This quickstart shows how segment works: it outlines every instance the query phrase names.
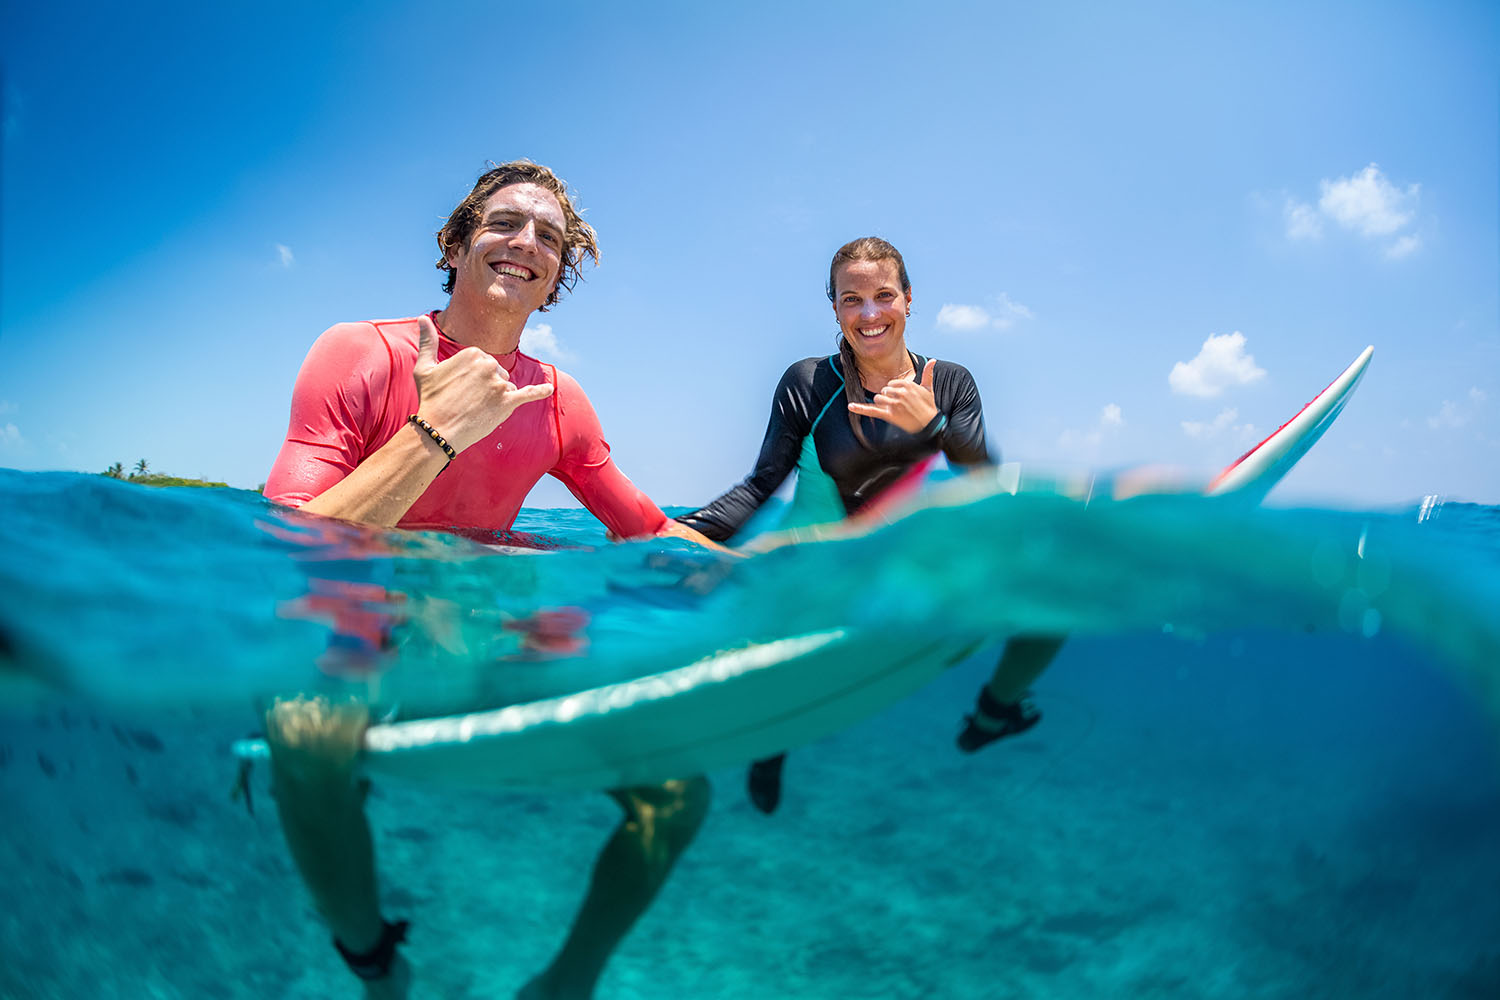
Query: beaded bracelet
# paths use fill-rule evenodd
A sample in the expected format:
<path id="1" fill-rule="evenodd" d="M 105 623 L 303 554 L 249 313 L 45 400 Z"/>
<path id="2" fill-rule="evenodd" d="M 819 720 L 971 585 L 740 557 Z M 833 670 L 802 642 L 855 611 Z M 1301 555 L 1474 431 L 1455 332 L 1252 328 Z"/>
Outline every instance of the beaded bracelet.
<path id="1" fill-rule="evenodd" d="M 456 451 L 440 434 L 431 424 L 417 414 L 411 414 L 408 419 L 410 423 L 414 424 L 434 440 L 447 456 L 450 463 L 456 456 Z"/>

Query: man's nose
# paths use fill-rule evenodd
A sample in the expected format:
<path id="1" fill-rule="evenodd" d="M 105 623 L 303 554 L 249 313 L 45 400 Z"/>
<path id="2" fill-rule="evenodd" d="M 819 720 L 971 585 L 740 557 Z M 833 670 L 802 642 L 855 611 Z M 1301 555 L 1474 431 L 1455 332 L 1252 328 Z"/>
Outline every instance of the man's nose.
<path id="1" fill-rule="evenodd" d="M 529 220 L 511 236 L 511 245 L 523 247 L 535 251 L 538 241 L 535 220 Z"/>

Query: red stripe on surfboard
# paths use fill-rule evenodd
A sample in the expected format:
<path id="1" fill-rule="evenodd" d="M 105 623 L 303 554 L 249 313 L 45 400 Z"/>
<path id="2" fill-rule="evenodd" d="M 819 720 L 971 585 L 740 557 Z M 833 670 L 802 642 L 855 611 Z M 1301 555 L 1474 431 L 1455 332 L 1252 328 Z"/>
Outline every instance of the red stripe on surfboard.
<path id="1" fill-rule="evenodd" d="M 1205 491 L 1211 491 L 1241 464 L 1259 450 L 1299 417 L 1309 408 L 1320 400 L 1342 377 L 1342 372 L 1323 390 L 1316 395 L 1295 414 L 1269 435 L 1242 455 L 1218 474 L 1209 484 Z"/>
<path id="2" fill-rule="evenodd" d="M 903 501 L 919 492 L 927 476 L 937 463 L 939 454 L 935 453 L 917 462 L 907 470 L 893 483 L 848 517 L 851 523 L 860 523 L 884 518 L 889 511 Z"/>

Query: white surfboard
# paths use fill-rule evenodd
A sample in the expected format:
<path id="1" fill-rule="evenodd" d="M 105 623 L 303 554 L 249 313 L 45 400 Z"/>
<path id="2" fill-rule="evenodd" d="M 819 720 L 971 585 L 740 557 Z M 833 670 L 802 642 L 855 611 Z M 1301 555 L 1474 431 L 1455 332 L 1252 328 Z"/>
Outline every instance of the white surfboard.
<path id="1" fill-rule="evenodd" d="M 1373 355 L 1374 346 L 1368 346 L 1332 383 L 1282 426 L 1220 473 L 1205 490 L 1210 495 L 1237 493 L 1256 500 L 1262 499 L 1305 453 L 1316 443 L 1342 410 L 1363 376 Z"/>
<path id="2" fill-rule="evenodd" d="M 461 784 L 585 789 L 618 787 L 688 776 L 761 757 L 831 735 L 903 699 L 976 650 L 973 638 L 891 637 L 836 629 L 745 645 L 642 678 L 488 711 L 371 725 L 365 736 L 364 768 L 369 772 Z M 1213 494 L 1236 492 L 1259 501 L 1323 433 L 1354 391 L 1374 351 L 1368 347 L 1339 378 L 1268 438 L 1222 472 L 1206 490 Z M 1001 468 L 981 488 L 990 494 L 1017 492 L 1016 470 Z M 234 745 L 239 757 L 256 758 L 268 754 L 263 740 L 245 740 Z M 866 523 L 854 533 L 878 529 Z"/>

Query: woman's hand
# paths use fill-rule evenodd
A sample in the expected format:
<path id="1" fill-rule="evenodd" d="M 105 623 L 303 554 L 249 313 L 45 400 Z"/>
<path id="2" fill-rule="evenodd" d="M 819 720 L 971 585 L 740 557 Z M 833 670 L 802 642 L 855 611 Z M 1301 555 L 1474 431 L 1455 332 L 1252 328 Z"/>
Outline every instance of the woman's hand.
<path id="1" fill-rule="evenodd" d="M 935 359 L 929 359 L 924 367 L 920 382 L 902 378 L 888 383 L 875 396 L 871 404 L 849 403 L 847 408 L 852 413 L 885 421 L 910 434 L 916 434 L 928 426 L 939 414 L 932 388 Z"/>

